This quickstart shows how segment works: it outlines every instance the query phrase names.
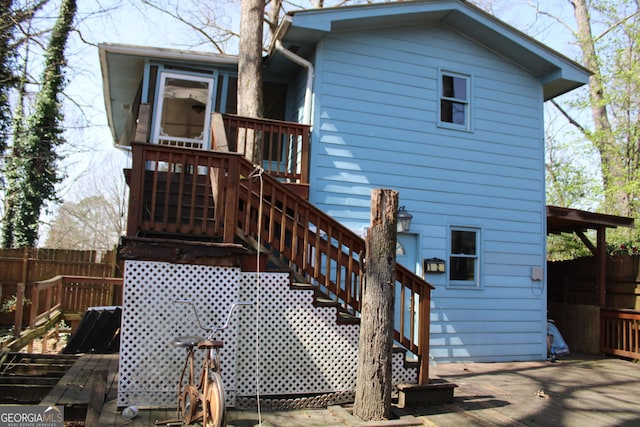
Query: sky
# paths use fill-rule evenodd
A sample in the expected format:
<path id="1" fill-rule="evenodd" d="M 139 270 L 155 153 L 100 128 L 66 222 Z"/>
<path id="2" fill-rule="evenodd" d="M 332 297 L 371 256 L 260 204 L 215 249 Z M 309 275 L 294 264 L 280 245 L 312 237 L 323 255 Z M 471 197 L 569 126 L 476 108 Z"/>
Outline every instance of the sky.
<path id="1" fill-rule="evenodd" d="M 101 43 L 117 43 L 166 47 L 186 46 L 189 40 L 189 34 L 178 26 L 167 23 L 168 19 L 158 12 L 141 13 L 140 9 L 132 6 L 128 1 L 79 0 L 78 23 L 81 37 L 77 33 L 68 46 L 69 67 L 67 71 L 68 85 L 65 92 L 72 103 L 66 102 L 66 119 L 71 130 L 66 134 L 70 147 L 65 162 L 67 166 L 67 184 L 63 186 L 61 195 L 65 200 L 76 200 L 85 196 L 84 182 L 93 185 L 91 176 L 99 169 L 105 169 L 107 175 L 118 172 L 127 163 L 128 155 L 124 151 L 114 148 L 112 136 L 107 126 L 100 65 L 97 46 Z M 98 11 L 109 8 L 108 13 Z"/>
<path id="2" fill-rule="evenodd" d="M 80 0 L 78 4 L 78 20 L 81 37 L 76 33 L 68 48 L 69 66 L 67 77 L 69 82 L 66 92 L 72 102 L 67 104 L 66 116 L 71 130 L 66 135 L 71 148 L 64 162 L 67 167 L 68 178 L 59 195 L 64 199 L 75 201 L 87 196 L 94 186 L 106 185 L 105 180 L 116 180 L 113 174 L 120 174 L 122 167 L 128 163 L 128 154 L 113 147 L 112 137 L 107 126 L 97 45 L 104 42 L 175 48 L 190 48 L 194 43 L 194 32 L 158 11 L 134 5 L 137 0 Z M 542 41 L 570 58 L 574 58 L 577 52 L 575 47 L 566 41 L 569 34 L 563 25 L 547 19 L 537 19 L 533 9 L 527 5 L 527 0 L 492 0 L 493 11 L 500 19 Z M 561 19 L 573 24 L 572 11 L 566 2 L 560 10 L 558 0 L 540 0 L 540 8 L 563 13 Z M 239 0 L 212 0 L 217 7 L 224 6 L 225 10 L 239 10 Z M 209 46 L 200 45 L 195 50 L 212 50 Z M 108 13 L 96 12 L 107 9 Z"/>

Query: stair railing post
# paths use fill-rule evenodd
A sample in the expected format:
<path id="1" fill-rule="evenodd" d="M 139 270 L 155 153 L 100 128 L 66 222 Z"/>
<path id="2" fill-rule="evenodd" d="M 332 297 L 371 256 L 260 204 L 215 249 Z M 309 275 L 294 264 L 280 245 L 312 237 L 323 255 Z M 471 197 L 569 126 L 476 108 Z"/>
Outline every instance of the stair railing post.
<path id="1" fill-rule="evenodd" d="M 31 289 L 31 303 L 29 323 L 30 328 L 33 328 L 35 326 L 36 318 L 38 314 L 39 306 L 39 300 L 40 294 L 39 284 L 35 283 L 30 285 Z"/>
<path id="2" fill-rule="evenodd" d="M 145 168 L 143 154 L 144 146 L 141 144 L 132 144 L 132 165 L 129 189 L 129 209 L 126 234 L 128 236 L 135 236 L 142 220 L 142 201 L 144 189 L 144 180 Z"/>
<path id="3" fill-rule="evenodd" d="M 419 357 L 420 363 L 418 377 L 418 384 L 425 385 L 429 383 L 429 365 L 430 351 L 429 336 L 430 314 L 430 297 L 431 289 L 425 285 L 421 290 L 419 298 L 419 310 L 418 335 L 418 341 L 420 352 Z"/>
<path id="4" fill-rule="evenodd" d="M 238 220 L 239 190 L 240 172 L 238 159 L 232 157 L 229 159 L 228 168 L 226 179 L 227 184 L 224 205 L 225 213 L 224 218 L 223 241 L 226 243 L 230 243 L 234 242 Z"/>
<path id="5" fill-rule="evenodd" d="M 53 306 L 58 305 L 60 306 L 60 310 L 63 311 L 64 309 L 63 299 L 64 295 L 64 290 L 65 276 L 59 276 L 59 278 L 58 282 L 56 286 L 56 302 Z"/>

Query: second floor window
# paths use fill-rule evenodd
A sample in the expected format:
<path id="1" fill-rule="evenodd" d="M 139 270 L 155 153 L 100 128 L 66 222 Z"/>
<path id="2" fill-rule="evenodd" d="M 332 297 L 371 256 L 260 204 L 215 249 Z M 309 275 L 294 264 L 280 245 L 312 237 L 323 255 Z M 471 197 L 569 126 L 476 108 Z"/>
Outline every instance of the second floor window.
<path id="1" fill-rule="evenodd" d="M 469 77 L 463 75 L 445 72 L 440 73 L 440 90 L 439 123 L 444 126 L 468 130 L 470 125 L 469 118 L 469 97 L 470 99 Z"/>

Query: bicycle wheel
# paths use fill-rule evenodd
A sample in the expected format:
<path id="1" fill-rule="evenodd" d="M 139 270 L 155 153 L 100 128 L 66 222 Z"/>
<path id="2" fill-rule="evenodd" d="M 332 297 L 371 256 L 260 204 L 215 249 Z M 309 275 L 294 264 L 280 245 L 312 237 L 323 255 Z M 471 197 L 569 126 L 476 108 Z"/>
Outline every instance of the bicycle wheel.
<path id="1" fill-rule="evenodd" d="M 197 409 L 199 401 L 199 394 L 197 388 L 191 384 L 187 384 L 184 388 L 181 396 L 180 403 L 180 416 L 183 423 L 188 425 L 192 423 L 195 419 Z"/>
<path id="2" fill-rule="evenodd" d="M 209 412 L 208 417 L 207 427 L 222 427 L 226 425 L 226 410 L 224 389 L 221 376 L 216 372 L 212 372 L 211 375 L 208 386 L 209 390 L 205 393 L 206 399 L 206 407 Z"/>

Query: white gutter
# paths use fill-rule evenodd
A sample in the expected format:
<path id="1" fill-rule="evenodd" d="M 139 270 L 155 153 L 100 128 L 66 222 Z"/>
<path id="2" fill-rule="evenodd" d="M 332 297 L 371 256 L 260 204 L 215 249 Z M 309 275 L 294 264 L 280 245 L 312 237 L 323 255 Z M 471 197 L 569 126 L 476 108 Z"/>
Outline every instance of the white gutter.
<path id="1" fill-rule="evenodd" d="M 304 103 L 302 120 L 303 124 L 311 125 L 311 103 L 313 83 L 314 73 L 314 68 L 311 62 L 288 50 L 284 47 L 278 38 L 275 42 L 275 48 L 282 53 L 287 58 L 293 62 L 306 68 L 307 70 L 307 78 Z"/>

